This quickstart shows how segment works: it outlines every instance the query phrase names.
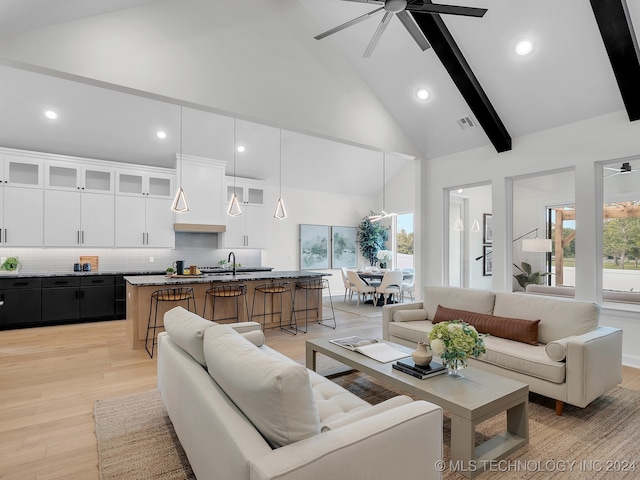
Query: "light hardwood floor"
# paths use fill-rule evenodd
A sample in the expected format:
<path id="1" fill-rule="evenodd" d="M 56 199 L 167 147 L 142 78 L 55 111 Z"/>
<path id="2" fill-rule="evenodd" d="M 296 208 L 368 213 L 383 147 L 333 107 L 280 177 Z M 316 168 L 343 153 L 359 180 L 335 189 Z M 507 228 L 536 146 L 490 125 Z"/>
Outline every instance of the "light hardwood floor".
<path id="1" fill-rule="evenodd" d="M 96 400 L 155 389 L 156 383 L 156 359 L 150 359 L 145 350 L 131 350 L 126 341 L 125 320 L 117 321 L 25 329 L 0 332 L 0 455 L 0 478 L 4 480 L 57 479 L 98 480 L 96 437 L 94 433 L 93 405 Z M 334 330 L 312 323 L 307 334 L 292 335 L 278 330 L 267 330 L 266 335 L 268 345 L 299 362 L 304 363 L 304 343 L 307 338 L 345 336 L 353 334 L 381 337 L 381 318 L 364 316 L 336 309 L 338 329 Z M 640 390 L 640 370 L 623 368 L 623 386 Z M 362 306 L 360 313 L 371 311 L 374 307 Z M 338 297 L 336 307 L 342 303 L 342 297 Z"/>

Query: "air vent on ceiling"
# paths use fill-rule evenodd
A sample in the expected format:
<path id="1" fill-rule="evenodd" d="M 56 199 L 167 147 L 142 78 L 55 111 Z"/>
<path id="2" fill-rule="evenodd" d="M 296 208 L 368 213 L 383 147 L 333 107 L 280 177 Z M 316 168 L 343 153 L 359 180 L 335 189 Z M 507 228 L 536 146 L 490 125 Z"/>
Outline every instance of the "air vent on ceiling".
<path id="1" fill-rule="evenodd" d="M 462 130 L 470 128 L 474 128 L 476 126 L 474 121 L 472 120 L 470 116 L 464 116 L 466 117 L 461 117 L 457 119 L 456 120 L 457 123 Z"/>

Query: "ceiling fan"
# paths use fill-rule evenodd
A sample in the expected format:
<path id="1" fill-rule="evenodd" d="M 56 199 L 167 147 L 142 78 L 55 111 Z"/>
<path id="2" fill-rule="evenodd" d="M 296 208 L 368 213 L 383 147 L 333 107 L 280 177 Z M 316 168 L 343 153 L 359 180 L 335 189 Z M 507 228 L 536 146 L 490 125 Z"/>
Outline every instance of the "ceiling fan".
<path id="1" fill-rule="evenodd" d="M 630 164 L 630 162 L 623 162 L 620 168 L 606 167 L 608 166 L 602 167 L 606 170 L 609 170 L 614 172 L 616 172 L 608 175 L 605 175 L 605 178 L 607 178 L 618 175 L 624 174 L 633 173 L 637 172 L 637 170 L 632 170 L 632 168 Z"/>
<path id="2" fill-rule="evenodd" d="M 430 44 L 414 21 L 409 12 L 435 15 L 444 14 L 478 17 L 482 17 L 488 9 L 470 7 L 436 4 L 432 4 L 430 0 L 344 0 L 354 2 L 375 4 L 382 6 L 372 11 L 329 30 L 314 37 L 319 40 L 361 22 L 378 13 L 384 11 L 384 15 L 364 53 L 363 58 L 370 56 L 393 16 L 397 16 L 412 37 L 423 51 L 430 48 Z"/>

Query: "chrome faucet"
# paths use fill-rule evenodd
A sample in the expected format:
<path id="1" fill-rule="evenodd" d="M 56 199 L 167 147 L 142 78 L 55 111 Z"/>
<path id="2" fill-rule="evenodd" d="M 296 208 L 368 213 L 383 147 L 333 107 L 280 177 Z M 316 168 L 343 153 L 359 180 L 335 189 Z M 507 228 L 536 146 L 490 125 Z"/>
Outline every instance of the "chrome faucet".
<path id="1" fill-rule="evenodd" d="M 233 261 L 232 266 L 233 277 L 237 276 L 236 275 L 236 260 L 235 253 L 230 251 L 227 262 L 231 262 L 232 257 L 233 257 Z"/>

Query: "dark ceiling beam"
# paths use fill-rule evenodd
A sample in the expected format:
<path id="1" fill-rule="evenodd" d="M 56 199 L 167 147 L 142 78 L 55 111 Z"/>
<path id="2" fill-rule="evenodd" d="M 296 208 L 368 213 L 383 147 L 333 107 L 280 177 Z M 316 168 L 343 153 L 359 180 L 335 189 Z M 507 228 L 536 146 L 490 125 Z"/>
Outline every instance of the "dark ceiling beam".
<path id="1" fill-rule="evenodd" d="M 625 0 L 591 0 L 590 2 L 608 55 L 616 78 L 626 110 L 631 121 L 640 120 L 640 56 L 627 6 Z"/>
<path id="2" fill-rule="evenodd" d="M 511 150 L 511 138 L 505 127 L 449 31 L 439 15 L 434 15 L 411 12 L 411 14 L 431 45 L 439 59 L 446 69 L 468 105 L 497 151 L 502 152 Z"/>

